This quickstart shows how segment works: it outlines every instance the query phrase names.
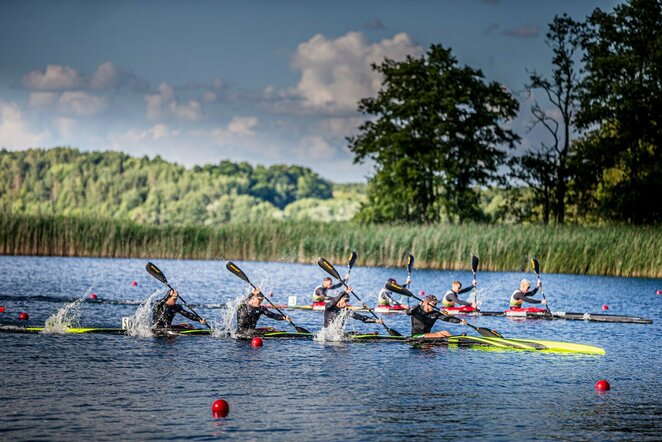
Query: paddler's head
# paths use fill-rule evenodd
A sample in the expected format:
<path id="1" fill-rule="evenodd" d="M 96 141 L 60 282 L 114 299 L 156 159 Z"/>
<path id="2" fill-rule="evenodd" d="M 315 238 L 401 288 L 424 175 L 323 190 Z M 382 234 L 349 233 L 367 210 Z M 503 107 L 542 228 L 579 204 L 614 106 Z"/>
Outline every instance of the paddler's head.
<path id="1" fill-rule="evenodd" d="M 172 305 L 176 304 L 178 297 L 178 291 L 173 289 L 168 292 L 168 294 L 166 298 L 166 304 L 171 305 Z"/>
<path id="2" fill-rule="evenodd" d="M 428 295 L 421 301 L 421 305 L 424 312 L 428 313 L 433 311 L 437 304 L 437 298 L 433 295 Z"/>
<path id="3" fill-rule="evenodd" d="M 338 308 L 342 308 L 346 307 L 349 300 L 349 294 L 347 293 L 341 293 L 343 294 L 339 295 L 336 305 Z"/>
<path id="4" fill-rule="evenodd" d="M 451 287 L 452 291 L 456 293 L 460 291 L 462 286 L 461 282 L 459 281 L 453 281 Z"/>
<path id="5" fill-rule="evenodd" d="M 257 288 L 254 288 L 249 298 L 248 302 L 250 306 L 255 307 L 259 307 L 264 300 L 264 296 L 261 291 Z"/>
<path id="6" fill-rule="evenodd" d="M 526 279 L 522 279 L 519 286 L 519 290 L 523 293 L 526 293 L 530 288 L 530 282 Z"/>
<path id="7" fill-rule="evenodd" d="M 332 280 L 330 277 L 327 277 L 323 279 L 322 285 L 325 289 L 329 289 L 333 285 Z"/>

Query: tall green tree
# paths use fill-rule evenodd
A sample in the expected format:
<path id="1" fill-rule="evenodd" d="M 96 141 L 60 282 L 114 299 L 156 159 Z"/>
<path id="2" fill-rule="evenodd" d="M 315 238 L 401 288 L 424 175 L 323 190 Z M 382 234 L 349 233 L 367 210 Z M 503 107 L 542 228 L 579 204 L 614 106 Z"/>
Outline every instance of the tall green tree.
<path id="1" fill-rule="evenodd" d="M 451 51 L 440 45 L 432 45 L 421 58 L 408 57 L 402 62 L 386 59 L 380 64 L 371 67 L 383 76 L 382 86 L 376 98 L 365 98 L 359 101 L 359 111 L 370 118 L 360 126 L 360 134 L 348 138 L 349 148 L 355 155 L 354 162 L 374 161 L 376 169 L 369 185 L 367 203 L 363 205 L 358 216 L 360 220 L 372 222 L 400 221 L 430 223 L 439 221 L 443 214 L 451 223 L 480 218 L 479 198 L 474 186 L 486 184 L 498 178 L 497 170 L 507 158 L 502 146 L 513 147 L 518 138 L 516 134 L 500 125 L 503 121 L 515 117 L 518 107 L 517 101 L 496 82 L 487 83 L 481 71 L 467 66 L 459 66 Z"/>
<path id="2" fill-rule="evenodd" d="M 610 14 L 597 8 L 587 19 L 589 35 L 585 45 L 585 75 L 579 119 L 584 128 L 593 129 L 589 142 L 585 144 L 582 166 L 592 171 L 593 187 L 601 214 L 609 219 L 639 224 L 658 223 L 662 216 L 662 206 L 659 202 L 659 195 L 662 188 L 662 3 L 658 0 L 632 0 L 615 8 Z"/>
<path id="3" fill-rule="evenodd" d="M 575 117 L 579 107 L 580 70 L 576 65 L 577 57 L 581 51 L 584 34 L 583 25 L 564 14 L 553 19 L 546 34 L 546 42 L 552 51 L 552 68 L 550 77 L 535 71 L 531 72 L 526 89 L 531 93 L 541 90 L 544 104 L 536 99 L 531 108 L 533 119 L 533 127 L 541 127 L 547 135 L 547 140 L 542 142 L 540 146 L 520 157 L 515 157 L 510 163 L 514 176 L 528 184 L 534 191 L 538 201 L 543 208 L 543 223 L 548 224 L 551 212 L 557 224 L 563 224 L 565 220 L 568 188 L 569 181 L 573 175 L 569 160 L 572 153 L 572 139 L 575 122 Z"/>

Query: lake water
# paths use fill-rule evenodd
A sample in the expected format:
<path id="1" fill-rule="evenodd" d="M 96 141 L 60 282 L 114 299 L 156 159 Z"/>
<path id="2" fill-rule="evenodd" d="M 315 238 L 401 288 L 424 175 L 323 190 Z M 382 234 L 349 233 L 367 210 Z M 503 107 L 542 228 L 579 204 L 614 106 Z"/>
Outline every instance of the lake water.
<path id="1" fill-rule="evenodd" d="M 182 336 L 174 339 L 109 335 L 43 335 L 0 333 L 0 440 L 8 440 L 380 440 L 422 439 L 432 440 L 659 440 L 662 432 L 661 328 L 662 280 L 543 274 L 544 288 L 552 310 L 601 313 L 602 304 L 609 304 L 609 313 L 653 318 L 653 325 L 531 320 L 517 321 L 496 317 L 468 318 L 471 323 L 500 331 L 505 336 L 580 342 L 605 347 L 605 356 L 482 351 L 465 348 L 416 348 L 404 343 L 326 343 L 311 341 L 266 341 L 263 348 L 252 348 L 248 342 L 223 338 Z M 25 325 L 16 318 L 21 310 L 30 313 L 29 324 L 41 324 L 67 304 L 95 292 L 100 303 L 81 303 L 76 311 L 81 325 L 120 327 L 120 317 L 133 315 L 141 302 L 163 287 L 144 271 L 145 260 L 0 256 L 0 324 Z M 247 285 L 227 271 L 223 261 L 154 260 L 171 282 L 199 313 L 213 321 L 221 321 L 223 303 L 248 292 Z M 291 294 L 304 304 L 325 274 L 317 265 L 252 262 L 237 262 L 255 284 L 273 293 L 273 302 L 286 303 Z M 535 282 L 533 273 L 478 272 L 479 298 L 482 310 L 506 310 L 509 296 L 524 276 Z M 379 288 L 391 276 L 403 282 L 405 269 L 355 267 L 350 284 L 372 306 Z M 412 290 L 441 295 L 455 278 L 469 285 L 471 272 L 414 271 Z M 295 322 L 315 332 L 322 327 L 322 312 L 289 311 Z M 231 406 L 229 417 L 215 420 L 209 409 L 214 400 L 223 398 Z M 409 319 L 403 315 L 385 316 L 386 324 L 408 335 Z M 347 330 L 384 331 L 377 325 L 350 321 Z M 473 334 L 471 329 L 453 324 L 439 323 L 434 328 Z M 605 377 L 613 388 L 604 394 L 595 391 L 595 382 Z M 263 318 L 259 324 L 287 329 L 287 324 Z"/>

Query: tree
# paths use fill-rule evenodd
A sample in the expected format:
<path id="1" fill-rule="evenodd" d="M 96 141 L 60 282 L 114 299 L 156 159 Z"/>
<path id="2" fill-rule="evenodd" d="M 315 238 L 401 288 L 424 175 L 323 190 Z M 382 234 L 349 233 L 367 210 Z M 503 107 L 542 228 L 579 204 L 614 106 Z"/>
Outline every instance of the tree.
<path id="1" fill-rule="evenodd" d="M 513 176 L 527 183 L 536 193 L 538 202 L 543 206 L 543 223 L 548 224 L 551 211 L 557 224 L 563 224 L 565 220 L 566 202 L 569 181 L 573 173 L 569 166 L 569 157 L 572 153 L 572 135 L 575 117 L 578 107 L 578 89 L 580 85 L 579 72 L 575 66 L 575 59 L 582 47 L 582 41 L 584 33 L 582 24 L 565 15 L 555 16 L 546 35 L 546 43 L 553 50 L 551 78 L 534 71 L 530 75 L 530 82 L 526 85 L 527 91 L 541 90 L 552 109 L 547 109 L 536 100 L 530 109 L 534 120 L 532 128 L 540 125 L 550 137 L 550 141 L 541 143 L 540 149 L 514 159 L 510 163 L 513 170 Z"/>
<path id="2" fill-rule="evenodd" d="M 662 3 L 658 0 L 632 0 L 624 4 L 617 6 L 611 14 L 596 9 L 587 19 L 589 34 L 584 46 L 586 52 L 584 59 L 586 73 L 581 96 L 581 111 L 577 118 L 583 127 L 590 130 L 590 142 L 585 143 L 582 165 L 592 171 L 593 185 L 598 197 L 598 210 L 609 219 L 634 223 L 657 223 L 662 217 L 662 207 L 659 203 L 659 194 L 662 189 L 662 34 Z"/>
<path id="3" fill-rule="evenodd" d="M 418 58 L 408 57 L 400 63 L 387 58 L 379 65 L 372 64 L 372 68 L 383 76 L 382 86 L 376 98 L 365 98 L 359 101 L 359 111 L 371 118 L 360 126 L 358 135 L 348 138 L 349 148 L 355 155 L 355 163 L 371 159 L 376 163 L 374 176 L 370 180 L 367 203 L 363 204 L 358 219 L 371 222 L 400 221 L 430 223 L 439 221 L 443 213 L 450 222 L 481 218 L 474 186 L 486 184 L 498 178 L 497 169 L 505 160 L 505 153 L 500 146 L 513 147 L 518 137 L 511 131 L 500 126 L 501 121 L 515 117 L 519 104 L 496 82 L 486 83 L 480 70 L 458 65 L 450 50 L 438 45 L 432 45 L 425 55 Z"/>

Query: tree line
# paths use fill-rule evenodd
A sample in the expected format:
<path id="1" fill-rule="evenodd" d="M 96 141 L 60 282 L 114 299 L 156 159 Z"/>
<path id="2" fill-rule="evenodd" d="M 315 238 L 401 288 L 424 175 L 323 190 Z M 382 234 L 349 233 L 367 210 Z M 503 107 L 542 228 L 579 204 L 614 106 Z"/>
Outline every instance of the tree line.
<path id="1" fill-rule="evenodd" d="M 543 142 L 519 154 L 511 154 L 522 137 L 506 125 L 518 114 L 519 104 L 511 92 L 497 82 L 488 82 L 480 70 L 459 65 L 450 48 L 433 44 L 423 56 L 398 62 L 388 59 L 371 67 L 384 77 L 378 96 L 361 99 L 358 109 L 369 118 L 348 141 L 357 163 L 371 159 L 377 165 L 369 183 L 367 199 L 356 217 L 363 222 L 410 222 L 421 223 L 505 220 L 563 224 L 567 222 L 624 222 L 638 225 L 658 223 L 662 213 L 657 194 L 662 188 L 662 3 L 658 0 L 631 0 L 607 12 L 596 9 L 582 22 L 565 15 L 556 16 L 549 25 L 545 40 L 551 52 L 552 69 L 548 76 L 531 69 L 525 89 L 533 98 L 530 109 L 532 125 L 543 132 Z M 494 196 L 488 204 L 481 203 L 488 195 Z"/>
<path id="2" fill-rule="evenodd" d="M 191 225 L 196 224 L 214 225 L 232 222 L 249 222 L 277 220 L 298 220 L 321 217 L 327 220 L 345 220 L 352 217 L 359 204 L 348 199 L 332 199 L 333 185 L 306 167 L 277 165 L 269 167 L 223 161 L 214 165 L 196 166 L 190 170 L 159 158 L 137 158 L 118 152 L 84 152 L 71 148 L 61 147 L 46 150 L 36 149 L 12 152 L 0 149 L 0 210 L 4 213 L 17 214 L 107 217 L 134 221 L 145 224 Z"/>

